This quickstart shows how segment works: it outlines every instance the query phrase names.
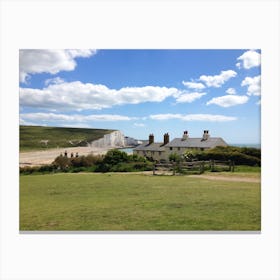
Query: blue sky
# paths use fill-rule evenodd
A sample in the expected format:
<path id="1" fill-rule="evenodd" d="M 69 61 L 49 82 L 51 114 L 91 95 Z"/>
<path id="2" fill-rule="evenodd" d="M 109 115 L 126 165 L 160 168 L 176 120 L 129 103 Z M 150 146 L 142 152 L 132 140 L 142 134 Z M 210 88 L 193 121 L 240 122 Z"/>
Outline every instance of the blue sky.
<path id="1" fill-rule="evenodd" d="M 260 144 L 260 85 L 261 79 L 260 50 L 109 50 L 75 49 L 55 50 L 50 49 L 38 50 L 20 50 L 19 56 L 20 104 L 20 124 L 73 127 L 108 128 L 121 130 L 125 135 L 139 139 L 146 139 L 150 133 L 154 134 L 157 141 L 162 141 L 163 134 L 168 132 L 171 138 L 180 137 L 184 130 L 188 130 L 191 137 L 200 137 L 205 129 L 209 130 L 210 136 L 223 137 L 228 144 L 241 143 Z"/>

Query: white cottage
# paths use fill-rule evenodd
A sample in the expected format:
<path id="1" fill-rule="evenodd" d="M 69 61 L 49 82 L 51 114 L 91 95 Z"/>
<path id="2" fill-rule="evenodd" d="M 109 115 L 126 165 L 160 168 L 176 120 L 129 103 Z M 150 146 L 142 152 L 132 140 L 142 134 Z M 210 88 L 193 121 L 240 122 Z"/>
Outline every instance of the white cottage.
<path id="1" fill-rule="evenodd" d="M 184 131 L 182 138 L 176 138 L 169 142 L 169 134 L 167 133 L 164 134 L 163 141 L 162 143 L 154 143 L 154 135 L 152 134 L 149 135 L 149 140 L 144 142 L 140 145 L 133 149 L 133 153 L 142 156 L 153 159 L 158 161 L 163 160 L 168 160 L 170 154 L 175 153 L 179 155 L 183 155 L 187 150 L 197 150 L 201 151 L 219 146 L 228 146 L 226 142 L 220 137 L 210 137 L 209 130 L 204 130 L 202 137 L 198 138 L 193 138 L 189 137 L 188 131 Z"/>

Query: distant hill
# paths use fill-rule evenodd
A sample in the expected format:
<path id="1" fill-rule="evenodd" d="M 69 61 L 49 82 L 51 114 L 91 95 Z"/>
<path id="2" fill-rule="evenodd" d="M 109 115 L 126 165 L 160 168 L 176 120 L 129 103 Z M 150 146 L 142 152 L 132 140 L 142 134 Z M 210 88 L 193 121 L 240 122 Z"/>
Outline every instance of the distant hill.
<path id="1" fill-rule="evenodd" d="M 115 130 L 99 129 L 77 128 L 54 127 L 36 126 L 20 126 L 20 151 L 39 150 L 54 148 L 74 147 L 81 146 L 87 146 L 88 143 L 101 138 L 106 134 L 113 132 Z"/>

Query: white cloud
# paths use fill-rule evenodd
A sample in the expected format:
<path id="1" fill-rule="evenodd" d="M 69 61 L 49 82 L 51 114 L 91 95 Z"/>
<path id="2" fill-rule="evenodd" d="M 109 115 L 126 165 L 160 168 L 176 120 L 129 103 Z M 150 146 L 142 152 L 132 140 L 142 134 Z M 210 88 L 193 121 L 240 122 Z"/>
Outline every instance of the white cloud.
<path id="1" fill-rule="evenodd" d="M 256 102 L 256 105 L 261 105 L 261 100 L 260 100 Z"/>
<path id="2" fill-rule="evenodd" d="M 37 125 L 35 123 L 27 121 L 21 118 L 19 118 L 19 124 L 22 125 L 32 125 L 30 126 L 35 125 Z"/>
<path id="3" fill-rule="evenodd" d="M 229 95 L 236 94 L 236 90 L 233 88 L 228 88 L 226 91 L 226 93 L 231 94 Z"/>
<path id="4" fill-rule="evenodd" d="M 178 89 L 172 88 L 148 86 L 142 87 L 130 87 L 122 88 L 118 90 L 110 89 L 103 85 L 97 85 L 89 83 L 82 83 L 79 81 L 76 82 L 55 84 L 51 84 L 47 87 L 42 89 L 20 88 L 20 105 L 32 107 L 65 110 L 102 109 L 111 107 L 115 105 L 130 104 L 137 104 L 145 102 L 161 102 L 171 96 L 178 96 L 182 93 Z"/>
<path id="5" fill-rule="evenodd" d="M 183 81 L 182 84 L 189 88 L 197 90 L 201 90 L 205 88 L 205 87 L 202 83 L 192 82 L 187 82 Z"/>
<path id="6" fill-rule="evenodd" d="M 56 78 L 51 78 L 46 80 L 44 83 L 47 87 L 49 84 L 60 84 L 65 82 L 62 78 L 58 77 L 54 77 Z"/>
<path id="7" fill-rule="evenodd" d="M 207 105 L 214 104 L 215 104 L 222 107 L 229 107 L 246 103 L 249 99 L 248 97 L 244 95 L 245 96 L 233 95 L 224 95 L 226 96 L 222 96 L 214 98 L 207 102 Z"/>
<path id="8" fill-rule="evenodd" d="M 137 127 L 144 127 L 147 126 L 143 123 L 134 123 L 133 125 Z"/>
<path id="9" fill-rule="evenodd" d="M 202 96 L 206 95 L 206 93 L 192 92 L 194 93 L 189 93 L 181 94 L 177 99 L 176 97 L 176 102 L 179 103 L 190 103 L 196 100 L 196 99 L 200 99 Z"/>
<path id="10" fill-rule="evenodd" d="M 233 121 L 238 119 L 235 117 L 226 116 L 222 115 L 202 114 L 185 114 L 187 115 L 179 114 L 158 114 L 154 115 L 150 115 L 150 119 L 155 120 L 165 121 L 164 120 L 176 119 L 184 121 L 201 121 L 214 122 L 218 122 Z"/>
<path id="11" fill-rule="evenodd" d="M 231 78 L 235 77 L 238 74 L 234 71 L 232 70 L 229 70 L 225 71 L 221 71 L 219 75 L 209 76 L 204 75 L 200 76 L 199 80 L 205 82 L 208 87 L 220 87 L 227 81 Z"/>
<path id="12" fill-rule="evenodd" d="M 19 51 L 19 76 L 20 82 L 25 83 L 29 79 L 31 74 L 41 73 L 45 73 L 56 74 L 61 71 L 71 71 L 75 69 L 76 65 L 75 58 L 80 57 L 89 57 L 95 54 L 97 50 L 84 49 L 76 50 L 72 49 L 67 50 L 59 49 L 24 49 Z"/>
<path id="13" fill-rule="evenodd" d="M 239 69 L 241 69 L 241 63 L 236 63 L 236 67 Z"/>
<path id="14" fill-rule="evenodd" d="M 253 77 L 247 77 L 242 81 L 241 86 L 248 86 L 247 93 L 250 97 L 251 95 L 256 96 L 260 96 L 261 94 L 261 75 Z"/>
<path id="15" fill-rule="evenodd" d="M 138 118 L 119 115 L 102 114 L 100 115 L 96 114 L 92 115 L 84 115 L 80 114 L 68 115 L 64 114 L 44 113 L 24 113 L 20 115 L 20 120 L 24 123 L 31 121 L 34 122 L 49 122 L 78 123 L 82 123 L 96 121 L 128 121 L 137 119 Z"/>
<path id="16" fill-rule="evenodd" d="M 237 63 L 236 66 L 239 68 L 241 68 L 241 66 L 246 69 L 250 69 L 250 68 L 259 66 L 261 62 L 261 54 L 253 50 L 249 50 L 244 53 L 239 57 L 236 59 L 241 61 L 241 63 Z"/>

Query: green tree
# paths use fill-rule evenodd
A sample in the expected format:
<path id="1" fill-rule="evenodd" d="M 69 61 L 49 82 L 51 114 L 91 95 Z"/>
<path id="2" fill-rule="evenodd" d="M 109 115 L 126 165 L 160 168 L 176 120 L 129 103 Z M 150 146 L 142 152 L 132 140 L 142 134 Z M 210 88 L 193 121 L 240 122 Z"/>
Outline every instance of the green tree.
<path id="1" fill-rule="evenodd" d="M 103 160 L 104 163 L 107 164 L 111 165 L 115 165 L 122 162 L 128 162 L 128 158 L 129 160 L 127 153 L 121 151 L 116 149 L 114 149 L 109 151 L 108 151 L 105 156 Z"/>

